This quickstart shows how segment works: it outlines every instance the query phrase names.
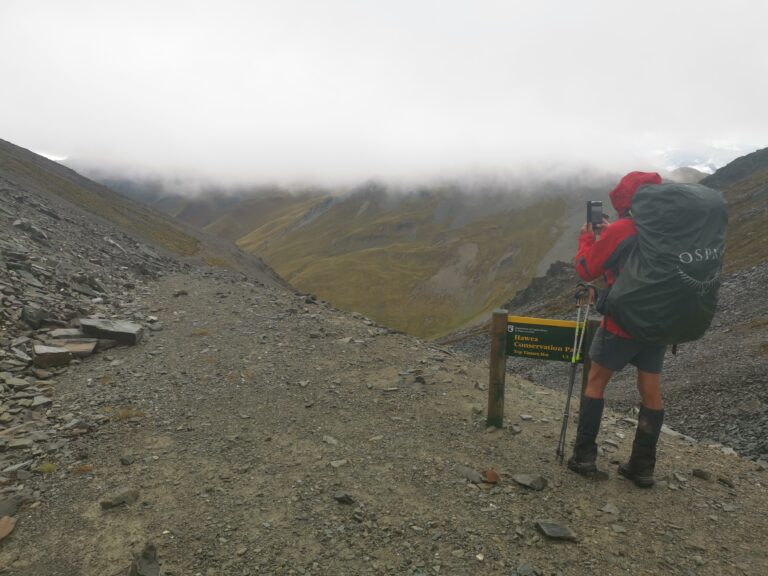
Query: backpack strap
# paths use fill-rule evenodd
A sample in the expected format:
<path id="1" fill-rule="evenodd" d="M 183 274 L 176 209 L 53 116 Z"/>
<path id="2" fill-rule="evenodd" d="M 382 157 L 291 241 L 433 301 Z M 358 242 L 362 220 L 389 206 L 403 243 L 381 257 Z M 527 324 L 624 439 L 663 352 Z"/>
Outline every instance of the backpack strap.
<path id="1" fill-rule="evenodd" d="M 618 276 L 619 272 L 624 266 L 632 250 L 637 242 L 637 235 L 633 235 L 621 241 L 606 261 L 604 268 L 613 272 L 614 276 Z"/>

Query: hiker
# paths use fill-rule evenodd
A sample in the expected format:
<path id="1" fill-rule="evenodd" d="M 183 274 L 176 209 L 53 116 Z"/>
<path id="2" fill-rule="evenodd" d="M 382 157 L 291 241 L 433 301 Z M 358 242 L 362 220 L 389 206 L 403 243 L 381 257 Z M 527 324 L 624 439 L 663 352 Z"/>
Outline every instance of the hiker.
<path id="1" fill-rule="evenodd" d="M 603 320 L 593 339 L 589 352 L 591 363 L 587 384 L 581 398 L 578 427 L 573 455 L 568 462 L 569 469 L 585 476 L 597 474 L 596 460 L 597 452 L 596 438 L 599 431 L 604 405 L 604 391 L 614 373 L 631 364 L 637 368 L 637 385 L 642 401 L 629 463 L 619 465 L 619 473 L 641 487 L 653 487 L 657 444 L 664 417 L 660 380 L 666 346 L 641 343 L 634 339 L 608 314 Z M 632 172 L 624 176 L 609 196 L 618 218 L 615 222 L 602 224 L 597 231 L 588 223 L 581 230 L 575 264 L 579 276 L 587 282 L 603 277 L 608 287 L 614 284 L 623 266 L 628 250 L 634 242 L 637 231 L 630 209 L 635 192 L 642 186 L 662 183 L 658 173 Z"/>

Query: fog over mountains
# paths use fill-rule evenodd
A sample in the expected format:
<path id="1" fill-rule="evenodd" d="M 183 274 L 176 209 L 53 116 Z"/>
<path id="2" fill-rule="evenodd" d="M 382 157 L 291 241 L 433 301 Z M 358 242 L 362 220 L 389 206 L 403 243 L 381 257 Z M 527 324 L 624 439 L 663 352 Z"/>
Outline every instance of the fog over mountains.
<path id="1" fill-rule="evenodd" d="M 478 176 L 437 182 L 427 185 L 395 185 L 372 181 L 347 189 L 312 187 L 291 190 L 277 186 L 185 189 L 183 183 L 98 177 L 108 185 L 260 257 L 298 289 L 311 292 L 341 308 L 362 313 L 386 325 L 423 337 L 440 337 L 486 318 L 489 312 L 547 270 L 553 262 L 572 259 L 578 231 L 584 220 L 584 204 L 587 199 L 603 200 L 610 214 L 608 193 L 622 175 L 591 170 L 569 171 L 562 168 L 552 171 L 549 179 L 541 172 L 516 177 Z M 707 174 L 686 166 L 663 174 L 678 181 L 697 182 Z"/>

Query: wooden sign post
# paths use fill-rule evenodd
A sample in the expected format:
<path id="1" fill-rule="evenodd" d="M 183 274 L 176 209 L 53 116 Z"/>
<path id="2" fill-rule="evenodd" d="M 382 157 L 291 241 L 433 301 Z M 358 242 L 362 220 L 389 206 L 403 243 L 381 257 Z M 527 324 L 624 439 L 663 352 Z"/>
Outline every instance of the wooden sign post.
<path id="1" fill-rule="evenodd" d="M 503 422 L 506 365 L 507 333 L 507 311 L 500 309 L 493 312 L 490 331 L 491 335 L 490 367 L 488 401 L 487 425 L 502 428 Z"/>
<path id="2" fill-rule="evenodd" d="M 503 427 L 506 365 L 506 356 L 517 356 L 535 359 L 568 362 L 572 360 L 574 336 L 577 324 L 575 321 L 532 318 L 509 315 L 507 311 L 499 309 L 493 312 L 490 329 L 491 342 L 488 399 L 487 426 Z M 599 322 L 594 320 L 587 323 L 585 336 L 579 362 L 584 363 L 582 383 L 582 391 L 585 386 L 590 363 L 583 352 L 588 349 Z"/>

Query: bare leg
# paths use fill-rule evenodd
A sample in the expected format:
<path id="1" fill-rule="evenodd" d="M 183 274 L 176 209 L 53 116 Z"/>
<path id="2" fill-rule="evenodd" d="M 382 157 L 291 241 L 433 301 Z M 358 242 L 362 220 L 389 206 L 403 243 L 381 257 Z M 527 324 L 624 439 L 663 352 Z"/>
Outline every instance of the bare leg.
<path id="1" fill-rule="evenodd" d="M 638 370 L 637 388 L 640 394 L 643 406 L 653 410 L 663 410 L 663 403 L 661 395 L 660 379 L 661 375 L 658 373 L 651 373 Z M 590 378 L 591 380 L 591 371 Z"/>
<path id="2" fill-rule="evenodd" d="M 597 363 L 592 360 L 590 371 L 588 375 L 588 381 L 584 391 L 584 395 L 590 398 L 597 399 L 602 399 L 606 388 L 610 380 L 614 373 L 614 371 Z"/>

